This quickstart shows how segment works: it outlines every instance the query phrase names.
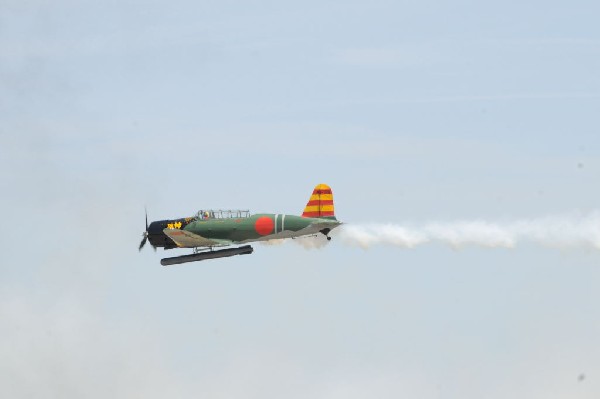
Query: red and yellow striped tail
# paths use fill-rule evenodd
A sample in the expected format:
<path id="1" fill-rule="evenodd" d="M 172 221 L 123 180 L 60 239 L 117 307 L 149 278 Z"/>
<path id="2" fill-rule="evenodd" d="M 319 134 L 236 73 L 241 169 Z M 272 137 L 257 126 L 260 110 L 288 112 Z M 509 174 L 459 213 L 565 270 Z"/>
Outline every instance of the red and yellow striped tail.
<path id="1" fill-rule="evenodd" d="M 325 184 L 320 184 L 315 187 L 311 196 L 303 212 L 302 217 L 315 218 L 326 218 L 335 219 L 333 196 L 331 188 Z"/>

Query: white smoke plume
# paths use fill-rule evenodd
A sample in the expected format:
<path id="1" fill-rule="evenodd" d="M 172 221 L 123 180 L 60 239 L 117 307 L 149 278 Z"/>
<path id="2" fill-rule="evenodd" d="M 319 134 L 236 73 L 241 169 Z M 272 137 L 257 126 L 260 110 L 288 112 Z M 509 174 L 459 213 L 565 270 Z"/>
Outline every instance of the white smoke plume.
<path id="1" fill-rule="evenodd" d="M 299 237 L 293 239 L 273 239 L 265 241 L 260 241 L 261 244 L 267 246 L 277 246 L 285 244 L 289 242 L 293 242 L 294 244 L 299 245 L 306 249 L 317 249 L 322 248 L 328 244 L 329 242 L 323 234 Z"/>
<path id="2" fill-rule="evenodd" d="M 282 245 L 285 243 L 285 239 L 269 239 L 271 240 L 260 241 L 258 242 L 262 245 L 267 246 L 277 246 Z"/>
<path id="3" fill-rule="evenodd" d="M 576 213 L 564 215 L 512 221 L 494 222 L 481 220 L 446 222 L 431 222 L 420 225 L 376 224 L 350 224 L 341 226 L 335 234 L 346 244 L 366 248 L 379 244 L 407 248 L 411 248 L 428 243 L 439 242 L 458 248 L 466 246 L 474 246 L 494 248 L 512 248 L 522 243 L 533 243 L 554 248 L 588 248 L 600 250 L 600 210 L 586 214 Z"/>
<path id="4" fill-rule="evenodd" d="M 316 235 L 303 237 L 300 237 L 292 241 L 297 245 L 301 245 L 304 249 L 319 249 L 325 247 L 329 242 L 324 235 L 320 234 Z"/>

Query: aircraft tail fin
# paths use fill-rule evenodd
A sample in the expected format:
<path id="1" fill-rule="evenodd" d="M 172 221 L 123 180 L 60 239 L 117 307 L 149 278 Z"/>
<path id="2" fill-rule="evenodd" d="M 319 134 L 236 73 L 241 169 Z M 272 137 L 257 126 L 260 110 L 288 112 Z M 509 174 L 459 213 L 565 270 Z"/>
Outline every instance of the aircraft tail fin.
<path id="1" fill-rule="evenodd" d="M 334 212 L 334 207 L 333 194 L 331 188 L 325 184 L 320 184 L 315 187 L 311 196 L 303 212 L 302 217 L 313 218 L 323 218 L 336 220 Z"/>

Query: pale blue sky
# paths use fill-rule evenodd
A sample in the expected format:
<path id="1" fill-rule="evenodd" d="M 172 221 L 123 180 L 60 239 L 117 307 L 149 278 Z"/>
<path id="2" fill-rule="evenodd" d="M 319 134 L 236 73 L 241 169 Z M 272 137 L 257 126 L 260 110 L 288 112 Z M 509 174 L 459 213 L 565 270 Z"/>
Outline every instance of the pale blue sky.
<path id="1" fill-rule="evenodd" d="M 346 246 L 338 239 L 321 250 L 306 250 L 297 245 L 256 246 L 254 255 L 168 268 L 160 267 L 159 259 L 174 253 L 138 251 L 146 204 L 152 219 L 186 216 L 203 207 L 248 208 L 253 211 L 300 213 L 314 185 L 323 182 L 333 187 L 338 218 L 349 223 L 415 223 L 461 219 L 514 220 L 578 211 L 585 213 L 599 208 L 600 146 L 600 33 L 597 2 L 353 1 L 306 2 L 170 1 L 4 1 L 0 1 L 0 162 L 3 258 L 0 268 L 0 389 L 12 397 L 110 397 L 401 398 L 591 398 L 600 395 L 600 252 L 592 250 L 560 250 L 527 244 L 514 249 L 450 248 L 437 243 L 410 250 L 380 246 L 366 250 Z"/>

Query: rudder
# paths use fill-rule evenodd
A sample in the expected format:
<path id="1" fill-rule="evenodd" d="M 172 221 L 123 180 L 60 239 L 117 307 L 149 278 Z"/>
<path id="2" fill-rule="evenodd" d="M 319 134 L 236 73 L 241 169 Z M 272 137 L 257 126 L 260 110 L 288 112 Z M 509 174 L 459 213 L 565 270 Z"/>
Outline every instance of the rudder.
<path id="1" fill-rule="evenodd" d="M 315 187 L 311 196 L 303 212 L 302 217 L 313 218 L 320 218 L 335 219 L 333 195 L 331 188 L 325 184 L 320 184 Z"/>

